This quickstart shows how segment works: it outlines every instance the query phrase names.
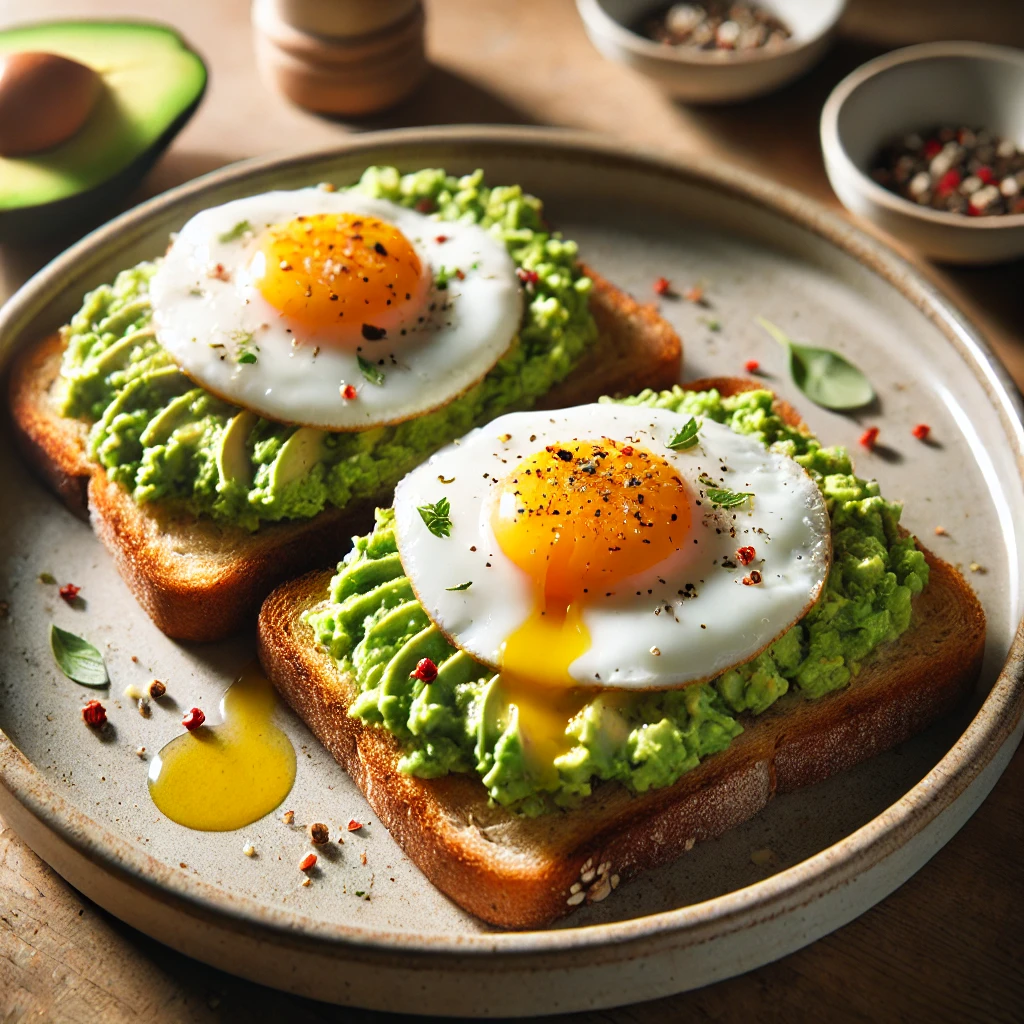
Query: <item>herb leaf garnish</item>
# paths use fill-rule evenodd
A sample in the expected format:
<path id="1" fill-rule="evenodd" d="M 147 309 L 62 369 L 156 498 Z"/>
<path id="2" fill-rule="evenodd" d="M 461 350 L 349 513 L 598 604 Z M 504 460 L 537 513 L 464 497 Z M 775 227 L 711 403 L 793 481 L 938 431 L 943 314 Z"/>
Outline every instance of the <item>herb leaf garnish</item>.
<path id="1" fill-rule="evenodd" d="M 863 372 L 839 354 L 828 349 L 798 344 L 780 328 L 760 316 L 755 321 L 777 342 L 787 350 L 791 375 L 798 388 L 813 402 L 825 408 L 842 411 L 859 408 L 870 403 L 875 397 L 873 387 Z"/>
<path id="2" fill-rule="evenodd" d="M 466 582 L 452 587 L 444 588 L 450 592 L 456 592 L 468 590 L 472 585 L 472 581 L 468 581 Z"/>
<path id="3" fill-rule="evenodd" d="M 698 433 L 702 424 L 695 417 L 691 417 L 667 442 L 667 448 L 678 451 L 687 450 L 695 446 L 699 443 Z"/>
<path id="4" fill-rule="evenodd" d="M 386 378 L 385 374 L 377 365 L 358 354 L 357 359 L 358 366 L 364 378 L 371 383 L 377 386 L 383 385 Z"/>
<path id="5" fill-rule="evenodd" d="M 738 492 L 723 488 L 718 488 L 706 485 L 705 494 L 709 501 L 714 505 L 724 508 L 730 508 L 739 506 L 754 496 L 752 492 Z"/>
<path id="6" fill-rule="evenodd" d="M 242 220 L 234 225 L 232 228 L 218 236 L 219 243 L 228 243 L 239 240 L 248 232 L 252 232 L 252 226 L 248 220 Z"/>
<path id="7" fill-rule="evenodd" d="M 428 530 L 434 535 L 440 538 L 450 536 L 452 525 L 452 521 L 450 517 L 450 503 L 447 498 L 443 498 L 435 503 L 416 507 Z"/>
<path id="8" fill-rule="evenodd" d="M 66 676 L 79 684 L 91 687 L 102 687 L 108 685 L 109 678 L 103 657 L 97 648 L 87 641 L 53 624 L 51 628 L 50 642 L 53 655 L 59 667 Z"/>

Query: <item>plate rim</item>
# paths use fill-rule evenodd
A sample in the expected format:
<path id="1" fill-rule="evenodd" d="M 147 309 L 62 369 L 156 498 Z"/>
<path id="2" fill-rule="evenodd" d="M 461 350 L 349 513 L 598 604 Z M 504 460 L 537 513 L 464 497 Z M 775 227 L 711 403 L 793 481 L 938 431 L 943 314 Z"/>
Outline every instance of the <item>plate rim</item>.
<path id="1" fill-rule="evenodd" d="M 1024 717 L 1024 617 L 1016 629 L 1002 669 L 975 717 L 931 771 L 904 795 L 848 837 L 753 885 L 695 904 L 616 922 L 514 932 L 487 931 L 432 935 L 329 922 L 288 909 L 274 908 L 171 868 L 74 807 L 0 730 L 0 785 L 38 821 L 102 869 L 196 916 L 289 942 L 373 953 L 470 958 L 519 958 L 554 952 L 573 953 L 651 941 L 688 944 L 713 928 L 715 935 L 747 928 L 835 891 L 903 846 L 946 811 L 996 757 Z M 121 248 L 146 231 L 151 220 L 209 190 L 365 152 L 432 146 L 480 148 L 482 164 L 489 150 L 504 148 L 549 158 L 598 159 L 604 167 L 631 167 L 714 190 L 774 213 L 821 238 L 881 278 L 924 314 L 964 357 L 984 389 L 1017 456 L 1024 481 L 1024 402 L 1009 374 L 977 328 L 936 281 L 886 243 L 797 191 L 749 172 L 713 161 L 657 152 L 610 137 L 557 128 L 465 125 L 399 129 L 358 134 L 333 147 L 234 162 L 155 196 L 101 226 L 56 257 L 19 288 L 0 311 L 0 367 L 8 360 L 25 328 L 55 294 L 69 287 L 61 281 L 85 274 L 115 242 Z"/>

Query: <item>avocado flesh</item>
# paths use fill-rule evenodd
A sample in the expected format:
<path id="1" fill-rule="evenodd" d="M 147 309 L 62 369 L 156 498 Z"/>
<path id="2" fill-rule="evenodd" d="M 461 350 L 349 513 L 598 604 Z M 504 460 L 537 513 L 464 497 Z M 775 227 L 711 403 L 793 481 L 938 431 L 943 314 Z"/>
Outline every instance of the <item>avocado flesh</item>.
<path id="1" fill-rule="evenodd" d="M 16 158 L 0 158 L 0 232 L 5 238 L 13 234 L 6 221 L 18 219 L 16 215 L 89 194 L 116 179 L 122 190 L 135 183 L 122 180 L 127 171 L 134 171 L 135 180 L 141 177 L 195 108 L 205 89 L 207 75 L 204 63 L 173 31 L 156 25 L 125 22 L 80 21 L 22 26 L 0 31 L 0 52 L 41 51 L 58 54 L 88 65 L 98 72 L 105 88 L 82 129 L 69 140 L 44 152 Z M 15 233 L 41 234 L 25 222 Z M 76 211 L 65 205 L 67 220 L 74 220 Z M 94 203 L 88 201 L 82 205 L 94 213 Z"/>

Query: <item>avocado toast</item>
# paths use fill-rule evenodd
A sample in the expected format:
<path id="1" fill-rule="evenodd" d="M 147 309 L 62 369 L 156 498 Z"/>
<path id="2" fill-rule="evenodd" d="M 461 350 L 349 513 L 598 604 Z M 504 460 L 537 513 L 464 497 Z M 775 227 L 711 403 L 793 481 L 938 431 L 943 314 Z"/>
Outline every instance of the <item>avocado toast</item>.
<path id="1" fill-rule="evenodd" d="M 260 659 L 281 692 L 362 788 L 374 810 L 426 876 L 463 907 L 493 924 L 516 928 L 542 926 L 585 902 L 603 901 L 622 881 L 750 818 L 774 795 L 825 778 L 910 737 L 966 695 L 980 667 L 985 631 L 984 614 L 969 587 L 952 567 L 918 548 L 898 524 L 898 507 L 884 501 L 873 484 L 853 478 L 844 452 L 817 446 L 793 410 L 748 381 L 706 380 L 663 394 L 642 393 L 634 402 L 728 419 L 730 427 L 784 444 L 819 479 L 832 507 L 834 562 L 824 599 L 761 655 L 703 685 L 637 696 L 624 714 L 632 732 L 609 747 L 592 706 L 565 726 L 576 742 L 553 782 L 538 783 L 508 754 L 515 736 L 481 742 L 471 719 L 477 703 L 461 675 L 455 700 L 441 688 L 427 699 L 425 685 L 401 683 L 402 672 L 367 673 L 364 657 L 371 648 L 411 661 L 420 653 L 434 655 L 440 681 L 453 649 L 413 650 L 415 638 L 370 636 L 381 616 L 371 615 L 374 587 L 403 585 L 383 564 L 393 550 L 387 514 L 338 571 L 312 574 L 275 590 L 260 613 Z M 426 703 L 451 712 L 435 731 L 423 711 Z M 491 687 L 490 671 L 479 665 L 480 687 Z M 351 621 L 344 612 L 361 604 Z"/>
<path id="2" fill-rule="evenodd" d="M 18 439 L 31 464 L 78 513 L 88 513 L 137 599 L 166 634 L 182 640 L 215 640 L 242 626 L 274 583 L 343 552 L 348 532 L 409 468 L 474 424 L 515 407 L 574 404 L 600 395 L 669 384 L 677 376 L 681 345 L 675 331 L 650 307 L 642 307 L 576 259 L 575 246 L 552 235 L 543 220 L 540 203 L 514 187 L 488 189 L 479 173 L 458 180 L 436 170 L 401 176 L 392 168 L 374 168 L 358 188 L 406 207 L 432 211 L 439 223 L 469 219 L 500 233 L 517 265 L 528 301 L 517 342 L 487 376 L 444 408 L 415 420 L 372 430 L 334 434 L 250 418 L 187 379 L 157 342 L 147 295 L 155 264 L 143 264 L 93 293 L 61 337 L 48 338 L 19 356 L 10 379 L 11 406 Z"/>

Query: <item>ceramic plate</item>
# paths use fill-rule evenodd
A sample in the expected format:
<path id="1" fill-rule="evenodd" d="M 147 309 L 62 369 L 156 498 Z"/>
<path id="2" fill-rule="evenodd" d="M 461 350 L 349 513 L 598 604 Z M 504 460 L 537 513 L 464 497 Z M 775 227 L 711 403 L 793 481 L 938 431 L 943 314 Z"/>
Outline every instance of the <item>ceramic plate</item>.
<path id="1" fill-rule="evenodd" d="M 951 837 L 989 791 L 1019 739 L 1023 703 L 1019 640 L 1012 644 L 1021 613 L 1022 433 L 1019 402 L 1007 377 L 970 324 L 896 255 L 812 202 L 747 174 L 675 162 L 588 137 L 534 130 L 462 128 L 360 136 L 333 152 L 232 166 L 160 196 L 92 234 L 43 270 L 11 300 L 0 319 L 2 354 L 57 327 L 75 310 L 85 290 L 164 248 L 169 234 L 201 208 L 265 189 L 354 181 L 369 163 L 485 170 L 491 182 L 516 182 L 545 199 L 549 217 L 598 269 L 640 298 L 653 299 L 652 282 L 662 274 L 682 286 L 703 281 L 711 308 L 665 299 L 660 306 L 685 339 L 685 377 L 741 373 L 745 360 L 758 358 L 769 384 L 797 404 L 822 439 L 851 446 L 862 474 L 878 476 L 885 494 L 907 499 L 904 522 L 949 561 L 985 567 L 968 575 L 986 609 L 990 628 L 984 673 L 974 704 L 909 743 L 828 782 L 776 799 L 764 814 L 544 932 L 500 933 L 467 916 L 426 882 L 372 816 L 358 791 L 296 718 L 280 707 L 276 716 L 300 755 L 295 787 L 287 802 L 300 822 L 324 820 L 335 830 L 354 817 L 371 823 L 327 858 L 309 888 L 301 888 L 297 862 L 308 846 L 276 813 L 236 833 L 193 833 L 162 817 L 150 800 L 139 745 L 152 752 L 180 731 L 180 708 L 199 704 L 209 711 L 254 650 L 251 634 L 216 645 L 186 646 L 164 638 L 136 605 L 92 532 L 31 479 L 5 437 L 0 445 L 0 597 L 11 606 L 0 635 L 0 814 L 70 882 L 131 925 L 216 966 L 310 996 L 387 1010 L 502 1015 L 563 1011 L 627 1003 L 699 986 L 774 959 L 847 922 L 899 885 Z M 879 404 L 864 417 L 841 417 L 810 405 L 790 385 L 780 350 L 752 321 L 762 314 L 797 336 L 840 349 L 867 371 L 879 391 Z M 78 712 L 86 693 L 55 670 L 47 639 L 53 621 L 102 645 L 114 682 L 107 701 L 114 730 L 105 742 L 83 726 Z M 155 676 L 165 680 L 179 711 L 160 709 L 144 720 L 120 693 Z M 85 608 L 68 608 L 38 577 L 44 571 L 81 585 Z M 871 456 L 856 445 L 868 422 L 879 426 L 886 449 Z M 936 444 L 923 446 L 909 432 L 919 420 L 931 424 Z"/>

